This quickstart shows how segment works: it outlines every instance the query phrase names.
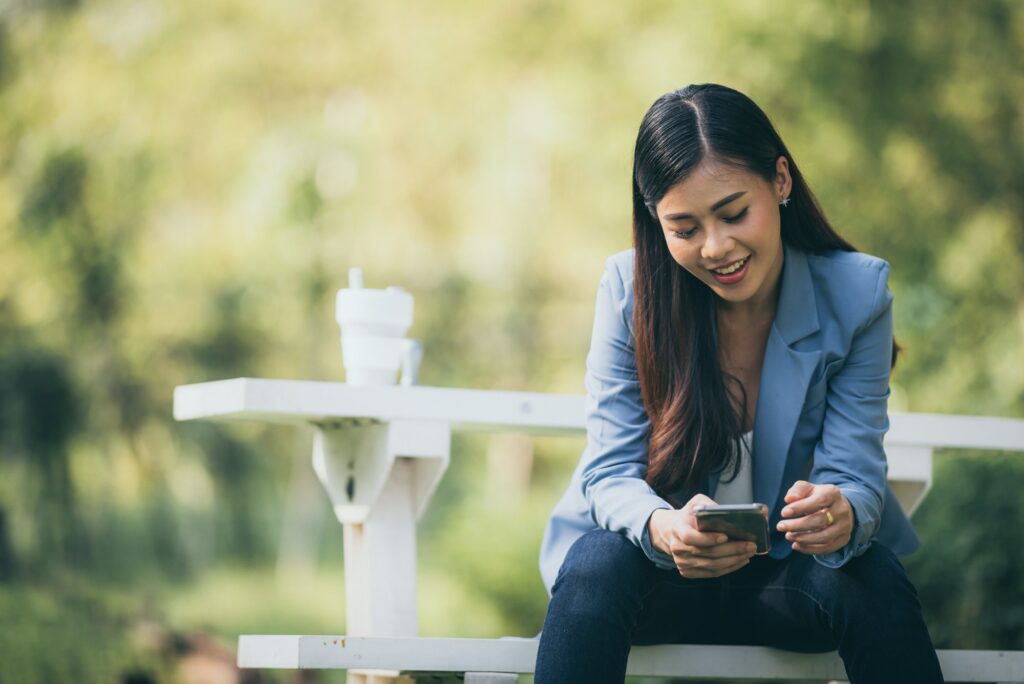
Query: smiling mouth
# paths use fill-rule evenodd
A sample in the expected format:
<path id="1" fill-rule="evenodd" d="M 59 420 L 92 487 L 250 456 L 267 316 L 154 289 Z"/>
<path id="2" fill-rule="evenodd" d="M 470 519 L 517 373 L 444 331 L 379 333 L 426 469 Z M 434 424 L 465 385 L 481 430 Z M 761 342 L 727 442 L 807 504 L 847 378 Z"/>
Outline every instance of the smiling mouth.
<path id="1" fill-rule="evenodd" d="M 748 256 L 738 261 L 732 263 L 731 265 L 717 269 L 708 269 L 719 275 L 729 275 L 743 268 L 743 267 L 750 258 L 748 254 Z"/>

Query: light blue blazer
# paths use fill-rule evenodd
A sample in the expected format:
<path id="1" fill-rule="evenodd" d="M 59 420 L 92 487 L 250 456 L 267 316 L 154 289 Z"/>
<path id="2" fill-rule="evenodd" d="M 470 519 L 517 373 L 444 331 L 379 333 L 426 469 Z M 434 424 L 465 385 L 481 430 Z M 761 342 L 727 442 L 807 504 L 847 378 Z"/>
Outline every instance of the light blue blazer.
<path id="1" fill-rule="evenodd" d="M 768 338 L 756 408 L 753 438 L 753 500 L 770 506 L 771 557 L 783 558 L 792 552 L 791 545 L 776 528 L 785 493 L 796 480 L 836 484 L 853 506 L 856 527 L 845 549 L 813 557 L 825 566 L 838 567 L 865 551 L 875 538 L 901 556 L 916 550 L 920 542 L 886 482 L 887 464 L 882 439 L 889 427 L 887 408 L 893 331 L 892 296 L 887 287 L 889 263 L 864 253 L 836 251 L 813 255 L 784 243 L 784 262 L 776 315 Z M 540 555 L 541 576 L 549 594 L 568 549 L 579 536 L 598 527 L 621 533 L 638 546 L 660 568 L 675 569 L 672 557 L 653 548 L 646 525 L 654 509 L 673 507 L 645 482 L 648 418 L 641 399 L 635 364 L 632 329 L 634 249 L 609 256 L 598 289 L 592 337 L 585 376 L 587 444 L 567 489 L 552 512 L 544 533 Z M 701 490 L 713 499 L 718 479 L 714 474 Z M 695 492 L 673 492 L 688 501 Z"/>

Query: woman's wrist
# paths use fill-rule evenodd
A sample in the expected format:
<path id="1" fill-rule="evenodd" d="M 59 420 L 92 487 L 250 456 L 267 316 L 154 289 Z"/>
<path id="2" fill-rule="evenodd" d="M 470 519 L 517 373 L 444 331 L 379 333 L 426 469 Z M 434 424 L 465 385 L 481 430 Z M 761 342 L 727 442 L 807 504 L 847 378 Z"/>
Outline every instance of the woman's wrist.
<path id="1" fill-rule="evenodd" d="M 653 511 L 648 521 L 648 532 L 651 543 L 654 548 L 659 551 L 666 554 L 671 555 L 669 549 L 663 544 L 663 536 L 661 531 L 667 516 L 672 512 L 668 509 L 662 508 L 658 508 Z"/>

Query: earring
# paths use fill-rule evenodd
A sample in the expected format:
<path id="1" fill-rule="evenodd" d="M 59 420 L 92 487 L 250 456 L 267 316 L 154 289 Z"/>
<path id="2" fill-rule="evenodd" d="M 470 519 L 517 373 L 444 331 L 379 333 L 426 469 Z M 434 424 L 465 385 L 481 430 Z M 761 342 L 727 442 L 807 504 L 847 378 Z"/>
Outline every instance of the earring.
<path id="1" fill-rule="evenodd" d="M 782 207 L 787 207 L 790 201 L 790 197 L 787 197 L 782 199 L 779 203 Z"/>

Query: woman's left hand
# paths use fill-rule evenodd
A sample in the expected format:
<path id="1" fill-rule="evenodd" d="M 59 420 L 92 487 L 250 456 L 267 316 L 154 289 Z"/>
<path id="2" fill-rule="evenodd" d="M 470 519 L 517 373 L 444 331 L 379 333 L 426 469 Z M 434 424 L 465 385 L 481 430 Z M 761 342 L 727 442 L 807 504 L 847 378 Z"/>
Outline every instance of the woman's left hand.
<path id="1" fill-rule="evenodd" d="M 796 481 L 783 498 L 787 505 L 780 512 L 784 519 L 778 523 L 777 529 L 786 532 L 786 539 L 791 541 L 793 550 L 808 554 L 823 554 L 839 550 L 848 544 L 852 535 L 854 520 L 852 506 L 834 484 L 814 484 L 804 481 Z M 832 520 L 829 524 L 829 513 Z"/>

